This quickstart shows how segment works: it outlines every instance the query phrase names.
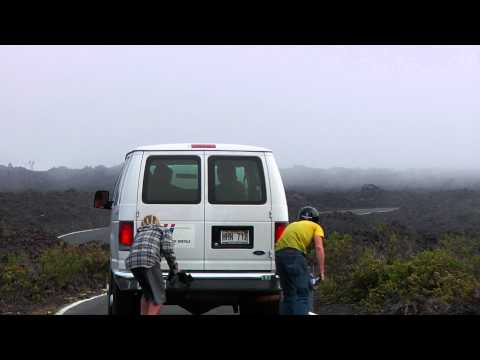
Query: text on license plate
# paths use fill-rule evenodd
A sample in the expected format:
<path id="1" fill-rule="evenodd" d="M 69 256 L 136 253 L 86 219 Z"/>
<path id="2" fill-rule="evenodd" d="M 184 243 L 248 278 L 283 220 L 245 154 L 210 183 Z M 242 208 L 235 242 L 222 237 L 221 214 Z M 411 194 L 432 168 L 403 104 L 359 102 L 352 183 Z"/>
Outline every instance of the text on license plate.
<path id="1" fill-rule="evenodd" d="M 221 243 L 224 244 L 248 244 L 249 242 L 249 231 L 247 230 L 221 230 Z"/>

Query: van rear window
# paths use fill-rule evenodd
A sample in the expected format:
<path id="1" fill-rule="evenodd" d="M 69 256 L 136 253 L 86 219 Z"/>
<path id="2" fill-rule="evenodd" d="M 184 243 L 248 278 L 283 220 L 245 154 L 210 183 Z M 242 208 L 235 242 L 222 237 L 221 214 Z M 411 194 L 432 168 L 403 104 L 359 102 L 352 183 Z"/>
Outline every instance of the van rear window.
<path id="1" fill-rule="evenodd" d="M 144 203 L 153 204 L 171 204 L 175 203 L 186 204 L 195 204 L 200 203 L 201 197 L 200 189 L 201 185 L 200 176 L 200 158 L 195 156 L 152 156 L 147 159 L 143 182 L 142 199 Z"/>
<path id="2" fill-rule="evenodd" d="M 265 182 L 262 161 L 257 157 L 210 156 L 208 161 L 209 181 L 209 202 L 213 204 L 264 204 L 266 200 Z"/>

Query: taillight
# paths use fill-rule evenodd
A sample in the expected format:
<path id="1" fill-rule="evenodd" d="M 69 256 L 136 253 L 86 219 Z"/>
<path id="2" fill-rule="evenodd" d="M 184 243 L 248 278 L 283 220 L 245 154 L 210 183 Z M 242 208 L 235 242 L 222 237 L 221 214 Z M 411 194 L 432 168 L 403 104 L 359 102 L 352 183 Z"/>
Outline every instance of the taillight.
<path id="1" fill-rule="evenodd" d="M 133 235 L 133 222 L 129 221 L 121 221 L 119 227 L 119 244 L 126 246 L 131 246 L 133 243 L 134 238 Z"/>
<path id="2" fill-rule="evenodd" d="M 277 242 L 279 240 L 288 224 L 289 223 L 281 222 L 276 222 L 275 225 L 275 242 Z"/>

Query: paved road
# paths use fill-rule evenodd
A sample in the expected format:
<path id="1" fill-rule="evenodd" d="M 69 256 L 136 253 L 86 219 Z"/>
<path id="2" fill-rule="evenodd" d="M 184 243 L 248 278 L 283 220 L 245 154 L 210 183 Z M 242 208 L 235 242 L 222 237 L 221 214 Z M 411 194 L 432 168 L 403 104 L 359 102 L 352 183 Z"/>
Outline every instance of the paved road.
<path id="1" fill-rule="evenodd" d="M 107 315 L 107 295 L 102 296 L 82 303 L 68 310 L 61 315 Z M 162 311 L 161 315 L 192 315 L 191 313 L 184 309 L 178 306 L 171 305 L 167 305 L 161 309 Z M 221 306 L 216 308 L 215 308 L 204 314 L 205 315 L 238 315 L 233 312 L 232 306 Z"/>

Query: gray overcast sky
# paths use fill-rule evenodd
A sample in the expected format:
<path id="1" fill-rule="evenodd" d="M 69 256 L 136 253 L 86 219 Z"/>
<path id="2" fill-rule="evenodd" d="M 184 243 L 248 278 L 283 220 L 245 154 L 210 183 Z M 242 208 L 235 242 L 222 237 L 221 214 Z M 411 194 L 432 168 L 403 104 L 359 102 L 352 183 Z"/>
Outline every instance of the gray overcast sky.
<path id="1" fill-rule="evenodd" d="M 55 166 L 82 167 L 102 164 L 109 166 L 122 163 L 125 152 L 136 146 L 159 143 L 194 142 L 236 143 L 263 146 L 273 149 L 281 168 L 298 164 L 321 168 L 338 167 L 373 168 L 454 168 L 479 169 L 480 129 L 480 46 L 0 46 L 0 165 L 26 166 L 29 160 L 35 161 L 35 169 L 42 170 Z"/>

